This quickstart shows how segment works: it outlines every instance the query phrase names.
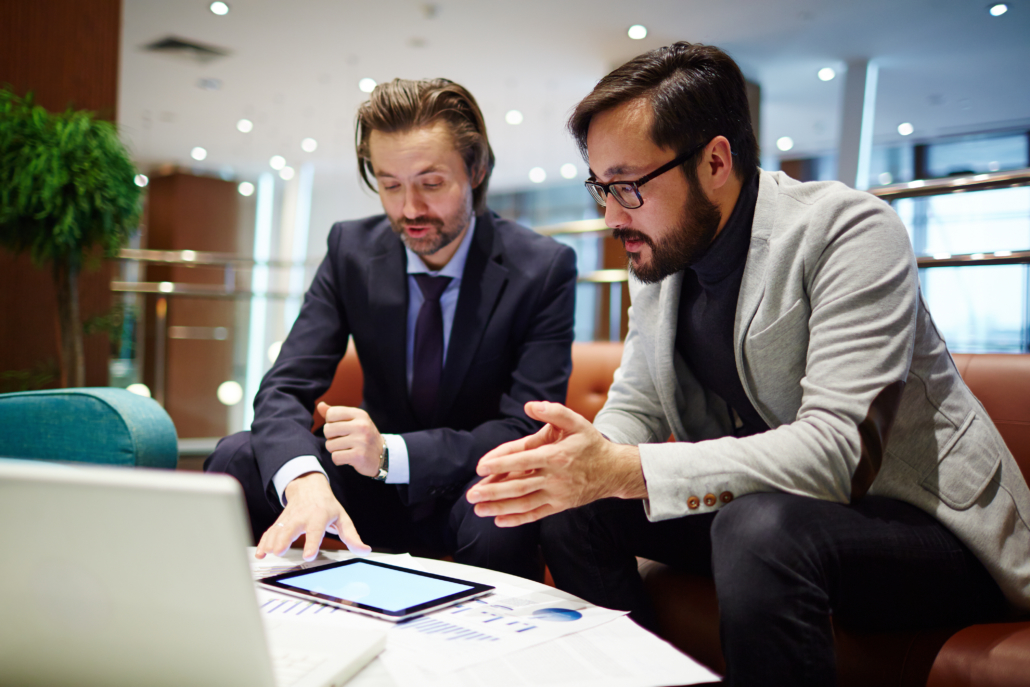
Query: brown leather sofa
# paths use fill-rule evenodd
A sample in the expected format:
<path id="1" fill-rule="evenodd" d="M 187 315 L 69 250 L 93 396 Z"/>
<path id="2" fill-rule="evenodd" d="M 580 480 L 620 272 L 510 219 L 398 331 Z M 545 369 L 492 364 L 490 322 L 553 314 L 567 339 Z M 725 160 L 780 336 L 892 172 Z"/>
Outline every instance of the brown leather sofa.
<path id="1" fill-rule="evenodd" d="M 896 687 L 1011 687 L 1030 685 L 1030 621 L 932 629 L 915 633 L 859 634 L 834 626 L 840 686 L 873 687 L 882 685 Z M 660 634 L 678 648 L 720 673 L 725 669 L 718 636 L 718 606 L 711 580 L 683 574 L 651 561 L 641 561 L 641 571 L 659 614 Z M 1026 477 L 1030 480 L 1030 355 L 961 354 L 954 356 L 960 373 L 991 416 Z M 622 354 L 622 343 L 596 342 L 573 345 L 573 370 L 568 389 L 567 405 L 591 421 L 603 405 Z M 362 376 L 356 355 L 351 348 L 340 364 L 332 386 L 323 398 L 331 404 L 359 405 L 362 395 Z"/>
<path id="2" fill-rule="evenodd" d="M 1013 687 L 1030 685 L 1030 621 L 933 629 L 916 633 L 859 634 L 834 626 L 840 686 L 871 687 L 882 685 L 895 687 Z M 725 669 L 718 636 L 718 606 L 711 580 L 683 574 L 651 561 L 641 561 L 641 571 L 659 616 L 660 634 L 681 650 L 720 673 Z M 1020 466 L 1025 478 L 1030 479 L 1030 355 L 961 354 L 954 356 L 960 373 L 991 416 Z M 575 344 L 567 405 L 591 420 L 603 404 L 623 348 L 619 343 Z"/>

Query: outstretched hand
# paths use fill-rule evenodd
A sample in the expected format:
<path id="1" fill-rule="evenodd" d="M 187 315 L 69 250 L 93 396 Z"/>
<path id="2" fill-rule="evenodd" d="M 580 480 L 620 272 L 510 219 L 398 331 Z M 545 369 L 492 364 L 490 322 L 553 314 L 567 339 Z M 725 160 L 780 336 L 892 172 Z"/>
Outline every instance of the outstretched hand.
<path id="1" fill-rule="evenodd" d="M 311 472 L 300 476 L 289 483 L 285 490 L 286 506 L 276 521 L 262 536 L 258 544 L 255 557 L 262 560 L 269 552 L 281 556 L 303 533 L 305 540 L 303 559 L 309 561 L 316 557 L 322 541 L 327 530 L 336 533 L 352 553 L 368 553 L 371 549 L 362 542 L 349 516 L 334 495 L 325 476 L 318 472 Z"/>
<path id="2" fill-rule="evenodd" d="M 526 414 L 547 424 L 536 434 L 501 445 L 482 457 L 476 471 L 485 478 L 468 491 L 467 499 L 475 505 L 476 514 L 483 517 L 494 516 L 498 527 L 511 527 L 538 520 L 552 514 L 606 497 L 643 498 L 647 496 L 638 450 L 635 446 L 618 445 L 607 440 L 584 418 L 561 404 L 543 401 L 526 403 Z"/>

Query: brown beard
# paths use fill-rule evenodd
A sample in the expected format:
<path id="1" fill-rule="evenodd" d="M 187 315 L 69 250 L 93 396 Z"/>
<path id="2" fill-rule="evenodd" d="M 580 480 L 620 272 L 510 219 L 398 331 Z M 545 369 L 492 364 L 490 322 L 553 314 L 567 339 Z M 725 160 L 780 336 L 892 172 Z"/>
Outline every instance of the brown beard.
<path id="1" fill-rule="evenodd" d="M 656 283 L 673 274 L 696 263 L 704 255 L 717 233 L 721 217 L 718 207 L 705 195 L 696 179 L 688 179 L 690 193 L 683 206 L 681 223 L 665 238 L 656 242 L 638 230 L 627 228 L 613 229 L 613 237 L 624 242 L 629 239 L 643 241 L 651 250 L 651 260 L 645 265 L 639 263 L 639 259 L 630 254 L 629 269 L 636 278 L 644 283 Z"/>
<path id="2" fill-rule="evenodd" d="M 451 222 L 447 222 L 443 219 L 432 217 L 420 217 L 413 219 L 396 219 L 389 217 L 393 231 L 400 237 L 405 245 L 414 253 L 421 256 L 432 255 L 450 244 L 461 235 L 464 230 L 468 227 L 474 211 L 470 208 L 451 218 Z M 404 230 L 407 226 L 432 226 L 436 231 L 430 231 L 426 237 L 415 239 L 407 235 Z"/>

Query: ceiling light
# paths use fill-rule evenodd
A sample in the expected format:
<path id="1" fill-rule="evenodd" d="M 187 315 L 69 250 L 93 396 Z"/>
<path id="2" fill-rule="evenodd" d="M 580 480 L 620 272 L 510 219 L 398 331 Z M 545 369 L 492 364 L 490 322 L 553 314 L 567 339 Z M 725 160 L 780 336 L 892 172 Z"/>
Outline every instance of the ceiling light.
<path id="1" fill-rule="evenodd" d="M 148 186 L 149 180 L 147 176 L 143 174 L 137 174 L 134 178 L 134 182 L 137 186 L 142 188 Z"/>
<path id="2" fill-rule="evenodd" d="M 1008 8 L 1007 4 L 1003 3 L 998 3 L 989 7 L 988 11 L 992 16 L 997 17 L 1001 16 L 1007 12 Z"/>
<path id="3" fill-rule="evenodd" d="M 302 140 L 301 145 L 302 150 L 309 153 L 314 152 L 317 148 L 317 141 L 314 139 L 309 137 Z"/>
<path id="4" fill-rule="evenodd" d="M 240 132 L 245 133 L 250 133 L 253 129 L 253 122 L 248 119 L 241 119 L 237 122 L 236 127 Z"/>
<path id="5" fill-rule="evenodd" d="M 541 183 L 546 180 L 547 175 L 545 170 L 540 167 L 533 167 L 529 172 L 529 178 L 531 182 L 536 183 Z"/>
<path id="6" fill-rule="evenodd" d="M 892 183 L 893 177 L 891 173 L 887 172 L 882 172 L 884 173 L 879 174 L 878 179 L 881 185 L 887 185 Z"/>
<path id="7" fill-rule="evenodd" d="M 358 84 L 360 90 L 365 93 L 371 93 L 376 87 L 377 83 L 374 79 L 366 77 L 361 79 Z"/>
<path id="8" fill-rule="evenodd" d="M 207 151 L 202 147 L 193 147 L 190 154 L 194 160 L 200 161 L 204 160 L 207 156 Z"/>
<path id="9" fill-rule="evenodd" d="M 282 179 L 288 181 L 292 179 L 295 174 L 295 170 L 291 167 L 286 166 L 280 170 L 279 175 Z"/>
<path id="10" fill-rule="evenodd" d="M 897 130 L 900 135 L 905 136 L 911 135 L 914 131 L 914 126 L 908 122 L 904 122 L 898 125 Z"/>
<path id="11" fill-rule="evenodd" d="M 270 159 L 269 163 L 272 168 L 276 170 L 280 170 L 285 167 L 286 163 L 285 159 L 281 155 L 276 155 L 271 158 Z"/>
<path id="12" fill-rule="evenodd" d="M 824 67 L 817 72 L 817 75 L 820 80 L 825 82 L 835 79 L 836 73 L 833 69 L 828 67 Z"/>
<path id="13" fill-rule="evenodd" d="M 512 109 L 508 111 L 505 116 L 505 120 L 508 124 L 513 125 L 518 125 L 522 123 L 524 119 L 523 115 L 520 111 Z"/>
<path id="14" fill-rule="evenodd" d="M 251 182 L 243 181 L 238 186 L 238 191 L 242 196 L 247 197 L 251 196 L 254 192 L 255 188 Z"/>
<path id="15" fill-rule="evenodd" d="M 791 150 L 794 146 L 794 142 L 792 138 L 788 136 L 784 136 L 777 139 L 776 144 L 777 148 L 781 151 L 785 152 Z"/>
<path id="16" fill-rule="evenodd" d="M 243 391 L 241 385 L 235 381 L 226 381 L 219 385 L 217 392 L 218 400 L 226 406 L 231 406 L 235 405 L 241 401 L 243 397 Z"/>
<path id="17" fill-rule="evenodd" d="M 566 179 L 574 179 L 578 174 L 578 169 L 575 164 L 570 163 L 566 163 L 561 166 L 560 171 L 562 177 Z"/>
<path id="18" fill-rule="evenodd" d="M 628 35 L 630 39 L 639 40 L 645 38 L 647 35 L 647 29 L 642 25 L 637 24 L 629 27 L 628 31 Z"/>
<path id="19" fill-rule="evenodd" d="M 219 16 L 225 16 L 229 11 L 229 6 L 225 2 L 219 1 L 215 1 L 210 4 L 209 8 L 211 12 Z"/>

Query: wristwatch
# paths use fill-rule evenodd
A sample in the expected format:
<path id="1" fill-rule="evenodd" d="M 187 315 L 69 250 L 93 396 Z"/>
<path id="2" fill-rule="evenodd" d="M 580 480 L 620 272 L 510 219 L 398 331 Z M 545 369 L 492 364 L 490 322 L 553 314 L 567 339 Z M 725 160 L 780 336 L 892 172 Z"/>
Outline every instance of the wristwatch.
<path id="1" fill-rule="evenodd" d="M 389 468 L 389 450 L 387 444 L 384 438 L 382 451 L 379 460 L 378 473 L 372 478 L 377 481 L 385 481 Z"/>

